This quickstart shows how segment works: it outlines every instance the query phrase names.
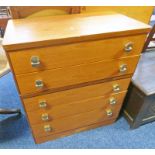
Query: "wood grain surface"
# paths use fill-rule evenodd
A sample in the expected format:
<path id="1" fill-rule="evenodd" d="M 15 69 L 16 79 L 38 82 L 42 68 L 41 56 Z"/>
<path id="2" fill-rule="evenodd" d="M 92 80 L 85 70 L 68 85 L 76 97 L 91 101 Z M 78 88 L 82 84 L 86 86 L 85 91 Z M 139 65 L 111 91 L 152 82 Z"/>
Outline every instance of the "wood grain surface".
<path id="1" fill-rule="evenodd" d="M 104 15 L 101 12 L 99 15 L 95 14 L 95 16 L 87 14 L 79 14 L 69 15 L 55 16 L 41 17 L 30 19 L 24 19 L 10 20 L 8 23 L 3 42 L 4 47 L 7 51 L 12 50 L 22 49 L 48 45 L 60 44 L 78 42 L 89 40 L 102 39 L 129 35 L 147 33 L 150 31 L 150 26 L 141 22 L 120 14 L 116 14 Z"/>
<path id="2" fill-rule="evenodd" d="M 27 115 L 29 120 L 32 125 L 41 123 L 46 122 L 52 121 L 52 120 L 68 116 L 70 116 L 78 114 L 85 112 L 91 111 L 95 109 L 102 108 L 106 110 L 107 109 L 113 109 L 115 106 L 122 105 L 122 103 L 124 99 L 126 92 L 127 91 L 117 94 L 109 95 L 108 97 L 102 96 L 97 97 L 93 98 L 92 97 L 85 100 L 77 101 L 63 104 L 55 106 L 51 106 L 50 104 L 50 108 L 41 109 L 41 107 L 39 110 L 30 112 L 27 112 Z M 109 101 L 110 97 L 114 97 L 115 98 L 117 103 L 115 105 L 111 105 Z M 49 119 L 47 121 L 43 121 L 42 119 L 42 115 L 44 114 L 48 115 Z"/>
<path id="3" fill-rule="evenodd" d="M 134 57 L 119 59 L 121 60 L 103 61 L 94 63 L 86 64 L 79 65 L 66 68 L 63 68 L 48 70 L 40 72 L 36 72 L 27 74 L 17 75 L 16 77 L 20 92 L 22 95 L 27 94 L 38 92 L 40 92 L 51 89 L 72 85 L 83 83 L 90 81 L 93 81 L 103 79 L 120 76 L 133 73 L 138 62 L 138 60 L 139 56 L 134 56 Z M 43 88 L 36 88 L 35 83 L 36 80 L 42 80 L 44 84 Z M 124 73 L 120 73 L 119 68 L 121 64 L 126 64 L 127 66 L 127 71 Z"/>
<path id="4" fill-rule="evenodd" d="M 34 97 L 24 98 L 23 101 L 27 112 L 36 111 L 40 109 L 39 106 L 39 102 L 42 101 L 46 101 L 47 103 L 47 109 L 44 110 L 46 110 L 51 108 L 54 106 L 60 105 L 68 103 L 76 102 L 78 101 L 87 100 L 87 99 L 101 96 L 105 96 L 114 95 L 116 92 L 113 91 L 113 85 L 119 85 L 120 89 L 121 90 L 117 93 L 126 91 L 130 82 L 130 78 L 126 78 L 126 79 L 117 80 L 103 83 L 96 84 L 83 87 L 56 92 L 43 95 L 38 95 Z"/>
<path id="5" fill-rule="evenodd" d="M 56 68 L 65 67 L 87 63 L 95 62 L 99 61 L 106 60 L 121 58 L 129 56 L 139 55 L 143 47 L 145 39 L 146 39 L 146 34 L 141 34 L 143 35 L 131 36 L 114 38 L 103 40 L 94 41 L 79 43 L 62 45 L 31 49 L 21 50 L 9 53 L 9 57 L 10 57 L 13 68 L 16 75 L 21 74 L 35 72 L 42 71 L 48 69 L 52 69 Z M 32 67 L 31 62 L 31 56 L 35 56 L 39 57 L 40 61 L 40 65 L 37 67 Z M 132 42 L 133 44 L 133 48 L 130 52 L 126 52 L 125 49 L 125 44 Z"/>
<path id="6" fill-rule="evenodd" d="M 117 93 L 126 91 L 130 82 L 130 78 L 126 78 L 126 79 L 117 80 L 108 82 L 91 85 L 83 87 L 76 88 L 63 91 L 56 92 L 43 95 L 38 95 L 34 97 L 24 98 L 23 101 L 27 112 L 29 112 L 36 111 L 40 109 L 38 105 L 40 101 L 46 101 L 47 103 L 47 109 L 49 109 L 55 106 L 63 104 L 70 103 L 78 101 L 87 100 L 87 99 L 101 96 L 105 96 L 114 95 L 115 92 L 113 90 L 113 85 L 119 85 L 120 89 L 121 90 Z"/>
<path id="7" fill-rule="evenodd" d="M 107 12 L 105 13 L 111 12 L 115 12 L 120 13 L 135 19 L 138 20 L 147 24 L 149 24 L 150 20 L 151 17 L 153 12 L 154 6 L 82 6 L 81 9 L 81 13 L 96 12 Z"/>
<path id="8" fill-rule="evenodd" d="M 50 135 L 57 133 L 62 132 L 73 129 L 78 128 L 92 124 L 101 122 L 105 121 L 109 119 L 113 119 L 117 117 L 118 114 L 120 109 L 120 105 L 118 106 L 113 107 L 113 115 L 111 116 L 107 116 L 106 113 L 105 109 L 95 109 L 92 111 L 84 113 L 81 113 L 73 116 L 65 117 L 64 117 L 60 119 L 53 120 L 50 122 L 48 122 L 40 124 L 35 125 L 31 125 L 33 132 L 36 138 L 37 137 L 42 137 Z M 49 125 L 54 129 L 49 132 L 45 132 L 44 129 L 44 125 Z"/>
<path id="9" fill-rule="evenodd" d="M 34 137 L 36 143 L 39 143 L 37 144 L 41 143 L 51 140 L 57 139 L 58 138 L 62 138 L 62 137 L 77 133 L 87 130 L 88 130 L 100 127 L 105 125 L 109 125 L 115 122 L 116 120 L 116 118 L 111 118 L 113 119 L 109 119 L 105 121 L 92 124 L 89 124 L 89 125 L 74 129 L 65 131 L 66 132 L 57 133 L 46 136 L 42 137 Z"/>
<path id="10" fill-rule="evenodd" d="M 31 129 L 36 142 L 39 143 L 48 140 L 57 138 L 62 136 L 107 124 L 114 122 L 118 116 L 120 110 L 129 84 L 139 59 L 142 48 L 147 34 L 150 30 L 150 26 L 138 21 L 117 13 L 106 14 L 102 13 L 95 13 L 94 15 L 92 14 L 67 15 L 43 17 L 30 19 L 10 20 L 7 27 L 3 44 L 6 51 L 15 80 L 18 87 L 20 96 L 22 100 Z M 30 60 L 32 56 L 38 56 L 40 60 L 41 64 L 38 68 L 32 68 Z M 133 48 L 129 53 L 125 52 L 124 47 L 129 42 L 133 42 Z M 47 108 L 41 110 L 38 103 L 43 100 L 47 102 Z M 109 105 L 109 97 L 115 97 L 117 101 L 116 105 Z M 41 80 L 43 83 L 43 88 L 36 88 L 36 80 Z M 48 114 L 50 120 L 46 121 L 41 120 L 41 114 Z M 120 66 L 125 65 L 128 69 L 124 72 L 120 72 Z M 48 132 L 44 129 L 44 125 L 50 125 L 52 130 Z M 121 89 L 117 92 L 113 90 L 114 85 L 118 85 Z M 112 110 L 112 116 L 107 116 L 107 110 Z"/>

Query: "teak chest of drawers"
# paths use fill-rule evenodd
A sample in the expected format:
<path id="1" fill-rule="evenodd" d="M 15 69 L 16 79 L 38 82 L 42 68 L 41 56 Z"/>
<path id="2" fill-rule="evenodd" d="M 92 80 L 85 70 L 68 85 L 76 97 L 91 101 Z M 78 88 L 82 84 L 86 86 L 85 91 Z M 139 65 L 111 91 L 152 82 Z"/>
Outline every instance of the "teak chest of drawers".
<path id="1" fill-rule="evenodd" d="M 109 124 L 114 122 L 118 115 L 128 88 L 129 83 L 139 59 L 140 55 L 146 36 L 150 29 L 148 25 L 135 20 L 120 14 L 111 14 L 107 15 L 99 14 L 92 15 L 88 14 L 81 14 L 77 15 L 70 15 L 49 17 L 45 17 L 30 19 L 10 20 L 7 26 L 3 45 L 8 57 L 21 99 L 24 106 L 31 129 L 36 143 L 39 143 L 81 131 Z"/>

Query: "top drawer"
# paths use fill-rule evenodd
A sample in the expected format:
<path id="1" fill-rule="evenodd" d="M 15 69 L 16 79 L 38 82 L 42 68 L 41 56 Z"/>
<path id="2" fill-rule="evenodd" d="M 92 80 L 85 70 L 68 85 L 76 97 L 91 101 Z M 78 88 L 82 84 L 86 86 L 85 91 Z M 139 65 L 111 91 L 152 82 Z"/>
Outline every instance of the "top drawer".
<path id="1" fill-rule="evenodd" d="M 70 44 L 55 46 L 46 47 L 30 49 L 22 50 L 8 53 L 10 57 L 13 69 L 16 75 L 21 74 L 42 71 L 47 69 L 51 69 L 72 66 L 87 63 L 101 61 L 111 59 L 116 59 L 122 57 L 132 56 L 135 55 L 139 55 L 142 49 L 146 37 L 145 33 L 144 35 L 141 35 L 124 37 L 109 39 L 94 41 L 78 43 Z"/>

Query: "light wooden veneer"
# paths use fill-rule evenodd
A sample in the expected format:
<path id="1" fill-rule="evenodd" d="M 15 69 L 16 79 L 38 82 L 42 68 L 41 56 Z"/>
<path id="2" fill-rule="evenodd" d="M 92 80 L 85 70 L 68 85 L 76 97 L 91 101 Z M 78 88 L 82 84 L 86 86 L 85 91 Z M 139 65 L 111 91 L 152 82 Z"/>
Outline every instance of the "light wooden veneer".
<path id="1" fill-rule="evenodd" d="M 147 34 L 150 30 L 150 26 L 138 21 L 120 14 L 108 14 L 96 13 L 93 14 L 66 15 L 50 17 L 43 17 L 31 19 L 10 20 L 7 27 L 3 43 L 14 77 L 31 129 L 36 143 L 40 143 L 74 133 L 113 123 L 117 119 L 131 79 L 139 59 Z"/>

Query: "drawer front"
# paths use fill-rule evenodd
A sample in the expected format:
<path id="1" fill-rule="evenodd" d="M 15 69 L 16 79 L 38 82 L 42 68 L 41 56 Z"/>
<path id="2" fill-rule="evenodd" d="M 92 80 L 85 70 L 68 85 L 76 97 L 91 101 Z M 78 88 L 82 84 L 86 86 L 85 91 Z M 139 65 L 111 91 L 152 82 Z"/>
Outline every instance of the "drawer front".
<path id="1" fill-rule="evenodd" d="M 139 55 L 142 49 L 146 36 L 147 35 L 139 35 L 135 36 L 132 36 L 124 37 L 94 41 L 80 43 L 63 45 L 57 46 L 47 47 L 34 49 L 30 49 L 13 52 L 10 52 L 9 54 L 15 74 L 22 74 L 26 73 L 42 71 L 48 69 L 52 69 L 71 66 L 100 61 L 111 59 L 116 59 L 122 57 L 132 56 L 135 55 Z M 130 48 L 130 44 L 131 42 L 131 46 Z"/>
<path id="2" fill-rule="evenodd" d="M 49 122 L 44 123 L 36 125 L 31 125 L 32 130 L 35 137 L 42 137 L 58 133 L 74 129 L 79 128 L 84 126 L 89 125 L 96 123 L 105 121 L 111 119 L 113 119 L 117 117 L 120 110 L 120 105 L 116 106 L 111 108 L 113 114 L 108 116 L 106 110 L 104 109 L 97 109 L 89 112 L 83 113 L 78 114 L 73 116 L 65 117 L 58 119 L 53 120 Z"/>
<path id="3" fill-rule="evenodd" d="M 139 56 L 134 56 L 136 57 L 124 58 L 119 60 L 105 61 L 100 62 L 92 63 L 88 65 L 81 65 L 72 67 L 56 69 L 43 71 L 38 73 L 31 73 L 23 75 L 17 75 L 16 77 L 20 92 L 22 95 L 32 93 L 41 92 L 45 90 L 58 88 L 73 85 L 99 80 L 124 75 L 131 74 L 133 73 L 138 62 Z M 123 66 L 128 68 L 124 71 L 120 71 L 120 67 L 122 70 Z"/>
<path id="4" fill-rule="evenodd" d="M 102 96 L 107 96 L 110 94 L 122 92 L 127 90 L 130 82 L 130 78 L 126 78 L 128 79 L 124 79 L 113 81 L 107 82 L 94 85 L 87 86 L 74 89 L 70 89 L 65 91 L 62 91 L 54 93 L 44 95 L 36 96 L 31 98 L 27 98 L 23 99 L 23 102 L 27 112 L 38 111 L 36 110 L 45 109 L 50 109 L 55 106 L 63 104 L 75 102 L 90 99 L 88 98 L 92 98 Z M 114 90 L 113 86 L 117 86 L 118 85 L 120 89 L 119 91 Z M 45 102 L 45 106 L 40 107 L 40 103 L 41 105 Z"/>
<path id="5" fill-rule="evenodd" d="M 114 106 L 121 105 L 125 96 L 126 92 L 127 91 L 120 93 L 107 96 L 108 97 L 103 96 L 92 98 L 85 100 L 69 103 L 64 104 L 56 106 L 54 106 L 49 109 L 50 108 L 43 109 L 37 110 L 39 111 L 27 112 L 27 114 L 31 125 L 32 124 L 37 124 L 50 121 L 59 118 L 74 115 L 80 113 L 91 111 L 95 109 L 101 109 L 99 108 L 105 109 L 112 108 L 112 106 Z"/>

